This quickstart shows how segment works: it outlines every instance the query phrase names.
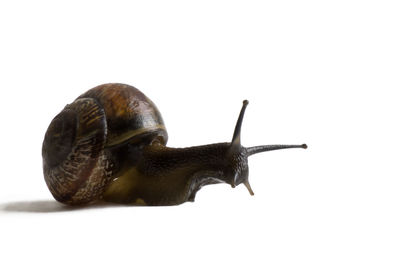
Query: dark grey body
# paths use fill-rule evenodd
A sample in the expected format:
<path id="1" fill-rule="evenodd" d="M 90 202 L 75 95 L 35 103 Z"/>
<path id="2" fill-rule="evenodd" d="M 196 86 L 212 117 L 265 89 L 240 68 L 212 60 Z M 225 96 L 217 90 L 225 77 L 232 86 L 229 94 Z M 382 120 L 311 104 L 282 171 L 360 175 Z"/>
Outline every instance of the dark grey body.
<path id="1" fill-rule="evenodd" d="M 138 162 L 132 162 L 131 167 L 126 168 L 118 179 L 114 180 L 105 191 L 104 200 L 121 203 L 134 203 L 152 205 L 173 205 L 180 204 L 187 201 L 194 201 L 196 192 L 206 185 L 224 182 L 230 184 L 234 184 L 234 180 L 235 174 L 240 172 L 240 176 L 246 175 L 247 169 L 247 160 L 238 159 L 239 154 L 229 157 L 230 143 L 220 143 L 209 145 L 186 148 L 170 148 L 159 145 L 151 145 L 146 147 L 140 152 L 132 152 L 142 154 L 139 156 L 131 155 L 130 158 L 134 159 L 138 158 Z M 230 157 L 230 160 L 225 160 Z"/>

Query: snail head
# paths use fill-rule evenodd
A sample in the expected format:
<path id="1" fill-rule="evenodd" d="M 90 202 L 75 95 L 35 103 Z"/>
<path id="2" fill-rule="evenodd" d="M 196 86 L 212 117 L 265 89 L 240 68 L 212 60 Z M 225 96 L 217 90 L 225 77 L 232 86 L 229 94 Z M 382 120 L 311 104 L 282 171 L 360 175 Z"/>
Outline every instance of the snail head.
<path id="1" fill-rule="evenodd" d="M 248 163 L 248 157 L 255 154 L 268 151 L 275 150 L 291 148 L 300 148 L 307 149 L 307 144 L 297 145 L 265 145 L 250 147 L 245 147 L 241 145 L 241 128 L 244 115 L 247 106 L 249 102 L 248 100 L 244 100 L 243 105 L 238 118 L 234 132 L 233 137 L 228 150 L 228 161 L 230 166 L 229 169 L 229 180 L 228 182 L 233 188 L 240 184 L 244 184 L 244 185 L 252 196 L 254 193 L 249 183 L 248 176 L 249 172 Z"/>

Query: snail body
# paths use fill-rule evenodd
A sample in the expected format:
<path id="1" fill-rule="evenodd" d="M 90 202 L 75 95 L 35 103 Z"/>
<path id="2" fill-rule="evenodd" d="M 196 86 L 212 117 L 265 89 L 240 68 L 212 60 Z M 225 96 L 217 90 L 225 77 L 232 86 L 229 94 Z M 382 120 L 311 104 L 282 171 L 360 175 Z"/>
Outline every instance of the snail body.
<path id="1" fill-rule="evenodd" d="M 240 131 L 244 113 L 248 102 L 244 101 L 235 130 L 232 142 L 184 148 L 171 148 L 166 146 L 168 135 L 161 114 L 153 102 L 137 89 L 126 84 L 104 84 L 91 89 L 77 98 L 74 102 L 66 106 L 50 123 L 43 142 L 42 151 L 44 177 L 49 190 L 57 201 L 71 205 L 92 203 L 99 200 L 127 204 L 164 205 L 175 205 L 194 200 L 197 192 L 205 185 L 219 183 L 227 183 L 234 187 L 242 183 L 253 193 L 248 181 L 248 156 L 265 151 L 288 148 L 306 148 L 306 145 L 271 145 L 246 148 L 240 145 Z"/>

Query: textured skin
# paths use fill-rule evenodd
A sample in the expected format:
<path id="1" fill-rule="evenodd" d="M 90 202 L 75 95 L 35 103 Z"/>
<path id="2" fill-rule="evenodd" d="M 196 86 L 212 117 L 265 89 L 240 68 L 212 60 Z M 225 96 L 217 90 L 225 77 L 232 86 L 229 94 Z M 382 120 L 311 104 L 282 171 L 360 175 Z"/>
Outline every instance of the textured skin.
<path id="1" fill-rule="evenodd" d="M 127 204 L 166 205 L 175 205 L 194 200 L 196 193 L 201 187 L 206 185 L 224 182 L 235 186 L 235 177 L 239 177 L 237 183 L 243 177 L 247 180 L 247 158 L 241 158 L 239 153 L 231 154 L 229 142 L 209 145 L 184 148 L 170 148 L 159 145 L 152 145 L 145 147 L 139 161 L 134 164 L 122 175 L 108 186 L 103 198 L 108 201 Z"/>

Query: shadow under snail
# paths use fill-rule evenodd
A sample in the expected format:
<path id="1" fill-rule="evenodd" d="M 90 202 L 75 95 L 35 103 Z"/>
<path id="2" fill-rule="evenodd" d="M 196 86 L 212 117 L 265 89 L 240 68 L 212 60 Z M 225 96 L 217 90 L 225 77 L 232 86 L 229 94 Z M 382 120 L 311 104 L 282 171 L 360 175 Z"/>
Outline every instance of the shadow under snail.
<path id="1" fill-rule="evenodd" d="M 308 148 L 304 145 L 266 145 L 245 148 L 241 145 L 240 136 L 242 121 L 248 101 L 244 100 L 231 142 L 183 148 L 171 148 L 166 146 L 168 136 L 160 113 L 153 102 L 137 89 L 129 85 L 112 83 L 98 86 L 81 95 L 72 103 L 66 106 L 51 122 L 45 135 L 42 150 L 44 177 L 49 190 L 57 201 L 71 205 L 91 203 L 100 200 L 116 203 L 154 205 L 175 205 L 194 200 L 197 192 L 205 185 L 220 183 L 226 183 L 234 187 L 243 183 L 251 195 L 254 195 L 248 180 L 248 156 L 265 151 L 290 148 Z"/>

